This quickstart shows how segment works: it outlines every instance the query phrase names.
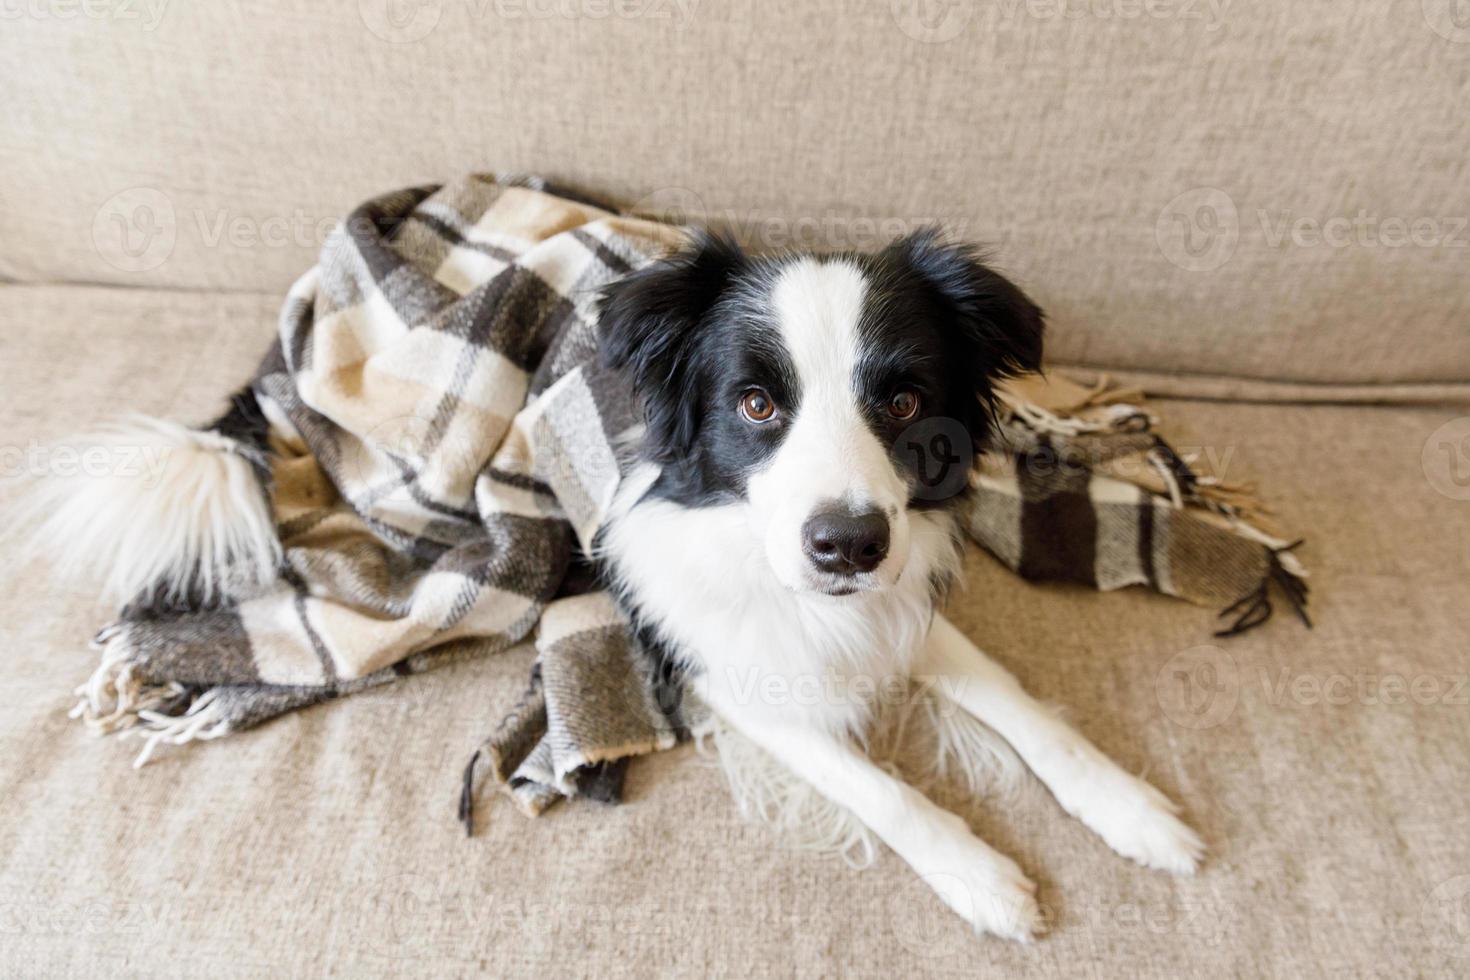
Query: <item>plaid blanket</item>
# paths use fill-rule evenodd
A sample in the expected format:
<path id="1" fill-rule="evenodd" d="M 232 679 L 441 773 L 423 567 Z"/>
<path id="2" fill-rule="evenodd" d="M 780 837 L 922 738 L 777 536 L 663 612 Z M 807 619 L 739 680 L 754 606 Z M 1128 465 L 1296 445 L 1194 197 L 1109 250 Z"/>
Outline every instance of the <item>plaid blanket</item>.
<path id="1" fill-rule="evenodd" d="M 142 736 L 141 765 L 160 746 L 223 737 L 289 711 L 412 675 L 460 657 L 502 650 L 534 634 L 538 654 L 525 694 L 474 754 L 466 771 L 461 815 L 471 826 L 476 789 L 487 776 L 533 815 L 563 796 L 617 799 L 627 758 L 674 745 L 698 716 L 668 668 L 645 651 L 585 561 L 631 452 L 638 410 L 625 383 L 596 361 L 596 291 L 678 243 L 683 229 L 617 214 L 528 178 L 473 178 L 387 194 L 359 206 L 327 239 L 319 263 L 290 289 L 281 312 L 278 337 L 251 383 L 210 428 L 251 464 L 274 517 L 282 560 L 270 584 L 228 583 L 222 600 L 169 602 L 143 595 L 97 636 L 102 659 L 73 712 L 98 731 Z M 1119 393 L 1055 378 L 1020 382 L 1005 390 L 1004 448 L 969 475 L 968 526 L 978 542 L 1025 577 L 1077 580 L 1106 590 L 1139 583 L 1202 604 L 1231 607 L 1227 633 L 1251 627 L 1270 614 L 1269 586 L 1276 581 L 1299 611 L 1306 596 L 1289 544 L 1265 530 L 1249 494 L 1199 473 L 1154 434 L 1152 417 Z"/>

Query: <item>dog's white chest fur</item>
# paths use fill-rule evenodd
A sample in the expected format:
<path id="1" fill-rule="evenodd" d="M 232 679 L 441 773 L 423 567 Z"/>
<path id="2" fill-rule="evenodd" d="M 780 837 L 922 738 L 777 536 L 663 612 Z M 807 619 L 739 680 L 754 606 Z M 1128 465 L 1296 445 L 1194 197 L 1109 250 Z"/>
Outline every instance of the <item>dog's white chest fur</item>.
<path id="1" fill-rule="evenodd" d="M 767 712 L 836 732 L 865 730 L 875 700 L 901 690 L 932 620 L 935 582 L 951 577 L 958 557 L 948 514 L 922 515 L 915 521 L 912 557 L 894 588 L 839 597 L 793 591 L 777 580 L 750 525 L 751 511 L 740 502 L 694 509 L 644 495 L 656 472 L 646 467 L 627 480 L 613 509 L 603 547 L 624 595 L 679 656 L 697 668 L 696 689 L 714 707 L 758 714 Z"/>

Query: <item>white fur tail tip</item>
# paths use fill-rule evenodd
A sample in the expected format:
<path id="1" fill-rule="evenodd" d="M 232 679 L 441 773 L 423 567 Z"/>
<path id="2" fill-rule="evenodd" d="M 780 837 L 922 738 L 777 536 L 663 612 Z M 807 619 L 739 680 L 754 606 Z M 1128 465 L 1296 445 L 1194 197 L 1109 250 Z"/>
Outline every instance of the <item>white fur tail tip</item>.
<path id="1" fill-rule="evenodd" d="M 100 581 L 104 598 L 122 605 L 149 591 L 168 600 L 213 600 L 222 594 L 256 588 L 275 579 L 282 554 L 266 494 L 235 441 L 213 432 L 196 431 L 170 421 L 133 416 L 52 448 L 42 469 L 22 497 L 15 527 L 27 539 L 22 549 L 47 559 L 58 576 L 71 581 Z"/>

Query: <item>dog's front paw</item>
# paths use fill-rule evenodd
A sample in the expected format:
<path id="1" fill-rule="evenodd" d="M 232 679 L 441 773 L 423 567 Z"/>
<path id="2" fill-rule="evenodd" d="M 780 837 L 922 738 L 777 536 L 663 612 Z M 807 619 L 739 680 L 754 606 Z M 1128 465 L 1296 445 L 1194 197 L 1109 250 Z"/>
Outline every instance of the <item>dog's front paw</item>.
<path id="1" fill-rule="evenodd" d="M 1204 845 L 1198 835 L 1177 817 L 1178 807 L 1151 785 L 1120 769 L 1114 768 L 1107 778 L 1095 781 L 1088 802 L 1079 808 L 1079 816 L 1116 852 L 1147 867 L 1182 875 L 1193 875 L 1204 854 Z"/>
<path id="2" fill-rule="evenodd" d="M 978 931 L 1028 944 L 1041 930 L 1042 919 L 1035 895 L 1035 885 L 1013 861 L 976 840 L 980 853 L 970 855 L 952 865 L 950 870 L 923 874 L 923 879 L 951 909 Z"/>

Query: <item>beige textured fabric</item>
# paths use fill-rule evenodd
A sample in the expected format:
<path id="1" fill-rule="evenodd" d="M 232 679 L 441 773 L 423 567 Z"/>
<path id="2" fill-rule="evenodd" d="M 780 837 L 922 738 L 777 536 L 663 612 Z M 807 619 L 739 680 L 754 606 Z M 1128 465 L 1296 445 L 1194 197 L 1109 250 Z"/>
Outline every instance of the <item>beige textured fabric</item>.
<path id="1" fill-rule="evenodd" d="M 0 556 L 0 647 L 8 663 L 0 697 L 0 975 L 458 975 L 638 977 L 732 971 L 742 975 L 1211 977 L 1464 976 L 1470 952 L 1462 914 L 1470 883 L 1463 786 L 1470 736 L 1465 585 L 1470 579 L 1470 501 L 1436 432 L 1458 412 L 1438 409 L 1250 406 L 1170 402 L 1178 445 L 1205 443 L 1233 477 L 1259 477 L 1307 537 L 1318 629 L 1308 633 L 1288 618 L 1228 643 L 1212 644 L 1200 609 L 1149 594 L 1028 585 L 977 551 L 966 560 L 970 585 L 949 610 L 961 627 L 1110 753 L 1179 799 L 1212 851 L 1197 879 L 1177 880 L 1127 864 L 1065 815 L 1033 781 L 1014 804 L 979 801 L 961 807 L 976 829 L 1036 877 L 1054 926 L 1032 949 L 973 938 L 891 854 L 860 874 L 831 859 L 780 851 L 766 830 L 739 822 L 717 774 L 688 747 L 635 763 L 621 809 L 572 804 L 530 823 L 503 800 L 487 809 L 479 836 L 467 842 L 453 815 L 465 750 L 520 692 L 532 652 L 520 648 L 278 720 L 207 751 L 180 751 L 132 773 L 130 745 L 95 741 L 66 719 L 67 689 L 90 671 L 89 628 L 107 613 L 86 591 L 47 586 L 40 571 Z M 5 467 L 0 507 L 15 489 L 15 467 L 66 464 L 28 449 L 126 407 L 197 420 L 216 411 L 218 393 L 247 377 L 271 331 L 275 301 L 246 296 L 15 287 L 0 289 L 0 428 Z"/>
<path id="2" fill-rule="evenodd" d="M 1453 0 L 1342 3 L 1338 0 L 907 0 L 744 3 L 690 0 L 423 0 L 88 3 L 18 2 L 6 8 L 0 50 L 6 105 L 0 140 L 0 278 L 266 291 L 274 297 L 311 262 L 325 230 L 344 209 L 382 190 L 469 171 L 525 169 L 654 208 L 713 219 L 758 245 L 864 246 L 930 219 L 999 246 L 1000 259 L 1052 314 L 1058 363 L 1342 384 L 1470 381 L 1470 204 L 1465 194 L 1470 146 L 1470 30 L 1455 25 Z"/>

